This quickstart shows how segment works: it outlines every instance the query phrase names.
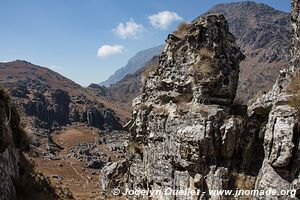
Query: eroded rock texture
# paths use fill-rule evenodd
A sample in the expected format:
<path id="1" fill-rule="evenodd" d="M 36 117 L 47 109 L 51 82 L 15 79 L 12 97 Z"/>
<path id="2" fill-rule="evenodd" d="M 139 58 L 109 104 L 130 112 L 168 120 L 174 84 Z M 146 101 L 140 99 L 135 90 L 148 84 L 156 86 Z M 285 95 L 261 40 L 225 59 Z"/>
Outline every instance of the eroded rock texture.
<path id="1" fill-rule="evenodd" d="M 228 29 L 227 23 L 223 15 L 210 15 L 200 19 L 189 26 L 185 33 L 178 33 L 179 37 L 173 34 L 168 36 L 166 48 L 160 57 L 158 68 L 153 69 L 149 72 L 148 77 L 145 81 L 141 96 L 134 101 L 133 119 L 128 125 L 134 140 L 130 150 L 131 158 L 126 187 L 132 189 L 159 189 L 163 191 L 168 188 L 179 189 L 194 188 L 206 192 L 210 189 L 223 189 L 235 186 L 235 180 L 237 176 L 242 176 L 247 180 L 252 180 L 252 176 L 256 176 L 263 160 L 262 145 L 262 140 L 259 136 L 259 130 L 260 122 L 255 117 L 248 119 L 241 115 L 245 109 L 233 106 L 239 74 L 239 63 L 245 58 L 236 44 L 235 39 Z M 197 197 L 172 195 L 162 195 L 159 199 L 191 199 Z M 250 158 L 254 151 L 258 152 L 256 158 Z M 205 193 L 202 198 L 210 198 Z M 128 198 L 147 198 L 148 197 L 132 197 Z M 250 181 L 252 185 L 254 188 L 254 181 Z M 250 132 L 244 132 L 247 128 Z"/>
<path id="2" fill-rule="evenodd" d="M 124 162 L 105 167 L 101 178 L 102 188 L 107 194 L 114 188 L 141 190 L 191 189 L 198 189 L 203 192 L 199 196 L 190 194 L 185 195 L 179 194 L 158 194 L 150 199 L 228 199 L 227 195 L 209 195 L 208 190 L 232 189 L 251 190 L 255 189 L 264 190 L 273 189 L 278 191 L 285 190 L 293 190 L 294 197 L 279 194 L 270 196 L 263 195 L 249 196 L 246 199 L 299 199 L 300 183 L 299 173 L 300 169 L 299 149 L 298 112 L 288 102 L 293 95 L 287 92 L 288 85 L 297 70 L 299 50 L 299 1 L 293 1 L 292 25 L 294 33 L 293 61 L 290 68 L 281 71 L 279 76 L 271 91 L 257 99 L 248 109 L 242 106 L 232 104 L 236 93 L 239 71 L 239 64 L 244 57 L 237 46 L 234 38 L 228 30 L 227 22 L 222 15 L 210 15 L 202 17 L 188 26 L 184 32 L 168 35 L 166 47 L 160 57 L 158 67 L 151 69 L 147 77 L 144 81 L 141 96 L 133 101 L 134 108 L 132 120 L 126 125 L 132 135 L 132 143 L 128 151 L 130 158 L 125 162 L 128 170 L 124 170 Z M 128 195 L 127 199 L 149 199 L 147 195 Z"/>
<path id="3" fill-rule="evenodd" d="M 292 96 L 298 94 L 292 94 L 289 90 L 289 85 L 294 76 L 299 72 L 299 32 L 300 34 L 299 25 L 299 9 L 300 1 L 296 0 L 292 2 L 292 28 L 293 36 L 292 45 L 293 43 L 291 66 L 287 69 L 281 71 L 278 78 L 271 91 L 259 98 L 247 111 L 251 114 L 256 114 L 268 119 L 267 122 L 263 128 L 264 132 L 264 150 L 265 156 L 262 167 L 256 181 L 256 188 L 259 189 L 273 188 L 278 190 L 291 189 L 295 189 L 297 192 L 297 199 L 300 198 L 300 178 L 299 174 L 300 168 L 300 147 L 299 143 L 300 139 L 299 128 L 299 114 L 290 102 Z M 288 198 L 281 196 L 277 196 L 272 199 L 288 199 Z M 263 195 L 262 199 L 267 199 Z"/>
<path id="4" fill-rule="evenodd" d="M 23 149 L 27 145 L 24 140 L 25 134 L 24 136 L 19 127 L 20 119 L 15 107 L 13 107 L 3 89 L 0 89 L 0 178 L 1 182 L 0 187 L 0 200 L 12 200 L 17 199 L 16 187 L 20 174 L 19 170 L 20 154 Z"/>

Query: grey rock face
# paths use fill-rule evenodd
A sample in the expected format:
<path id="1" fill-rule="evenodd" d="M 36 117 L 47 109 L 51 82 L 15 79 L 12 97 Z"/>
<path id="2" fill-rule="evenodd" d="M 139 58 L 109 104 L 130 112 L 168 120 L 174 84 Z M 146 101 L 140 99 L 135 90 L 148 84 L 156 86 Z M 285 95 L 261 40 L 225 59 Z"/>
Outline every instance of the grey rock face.
<path id="1" fill-rule="evenodd" d="M 251 196 L 247 199 L 299 199 L 300 183 L 300 157 L 299 145 L 300 137 L 298 128 L 299 120 L 297 110 L 288 103 L 293 94 L 287 94 L 287 87 L 298 68 L 297 54 L 293 55 L 292 66 L 281 71 L 276 82 L 270 91 L 256 100 L 248 109 L 248 114 L 243 112 L 243 108 L 232 104 L 235 95 L 239 69 L 239 62 L 244 58 L 236 45 L 235 40 L 229 32 L 226 21 L 222 15 L 209 15 L 201 18 L 191 24 L 186 32 L 185 36 L 180 38 L 172 34 L 168 37 L 166 46 L 160 57 L 158 67 L 152 69 L 144 83 L 141 96 L 133 101 L 134 108 L 132 120 L 126 125 L 132 135 L 132 142 L 128 151 L 129 156 L 127 172 L 117 170 L 118 162 L 103 168 L 102 188 L 107 195 L 115 186 L 124 189 L 143 190 L 190 189 L 198 189 L 205 192 L 196 197 L 190 194 L 185 195 L 173 194 L 158 194 L 152 199 L 228 199 L 228 196 L 216 196 L 207 194 L 209 190 L 232 189 L 255 189 L 264 190 L 273 189 L 278 191 L 285 190 L 291 190 L 295 195 Z M 294 10 L 292 14 L 296 20 L 292 20 L 295 38 L 293 44 L 297 46 L 299 40 L 298 36 L 299 12 L 299 1 L 293 1 Z M 109 179 L 126 177 L 125 184 L 109 185 Z M 148 196 L 140 196 L 128 195 L 127 199 L 148 199 Z M 300 51 L 297 47 L 293 47 L 293 53 Z"/>
<path id="2" fill-rule="evenodd" d="M 300 27 L 299 23 L 300 19 L 300 8 L 299 1 L 297 0 L 292 0 L 292 7 L 293 7 L 291 20 L 292 26 L 292 31 L 293 35 L 292 44 L 293 44 L 292 51 L 293 57 L 292 61 L 294 62 L 295 66 L 299 66 L 299 62 L 300 44 L 300 37 L 299 35 L 300 31 Z"/>
<path id="3" fill-rule="evenodd" d="M 25 112 L 29 115 L 38 117 L 40 120 L 45 121 L 51 124 L 55 122 L 56 122 L 61 125 L 66 125 L 69 121 L 69 111 L 70 97 L 68 93 L 62 90 L 58 89 L 52 93 L 52 95 L 51 100 L 45 98 L 44 94 L 38 93 L 34 94 L 35 96 L 33 100 L 28 102 L 25 106 Z"/>
<path id="4" fill-rule="evenodd" d="M 262 156 L 258 154 L 256 160 L 248 159 L 253 149 L 259 149 L 259 125 L 254 123 L 255 117 L 250 119 L 237 115 L 232 115 L 233 105 L 238 79 L 239 63 L 244 57 L 236 45 L 234 37 L 228 30 L 227 23 L 223 15 L 208 15 L 191 24 L 185 37 L 179 38 L 172 34 L 168 37 L 166 47 L 160 57 L 158 68 L 151 71 L 144 84 L 141 96 L 134 101 L 133 119 L 127 126 L 132 133 L 135 144 L 131 149 L 132 160 L 128 173 L 127 188 L 132 189 L 159 189 L 163 190 L 177 188 L 183 189 L 191 188 L 204 190 L 228 188 L 234 176 L 230 166 L 235 166 L 238 170 L 248 174 L 256 166 L 256 174 L 261 165 Z M 160 195 L 157 199 L 192 199 L 192 196 Z M 147 199 L 147 197 L 140 197 L 130 196 L 127 198 L 140 199 Z M 250 129 L 251 134 L 245 133 L 244 129 Z M 209 198 L 208 194 L 202 194 L 203 198 Z"/>
<path id="5" fill-rule="evenodd" d="M 19 132 L 19 126 L 20 118 L 16 111 L 14 107 L 9 101 L 8 97 L 2 89 L 0 89 L 0 178 L 1 182 L 0 187 L 0 200 L 13 200 L 17 199 L 16 188 L 20 175 L 19 170 L 19 164 L 21 153 L 24 150 L 23 147 L 26 147 L 25 141 L 22 141 L 23 137 Z"/>

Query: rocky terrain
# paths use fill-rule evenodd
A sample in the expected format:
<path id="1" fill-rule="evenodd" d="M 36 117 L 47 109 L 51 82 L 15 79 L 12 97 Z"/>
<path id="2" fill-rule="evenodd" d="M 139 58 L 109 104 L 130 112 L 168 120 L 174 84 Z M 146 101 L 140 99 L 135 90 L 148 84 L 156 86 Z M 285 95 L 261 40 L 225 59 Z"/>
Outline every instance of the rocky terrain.
<path id="1" fill-rule="evenodd" d="M 290 14 L 276 10 L 264 4 L 259 4 L 249 1 L 244 2 L 220 4 L 213 7 L 205 14 L 222 13 L 227 19 L 230 30 L 237 40 L 237 43 L 246 57 L 240 65 L 240 75 L 236 99 L 240 103 L 247 104 L 250 99 L 271 89 L 272 86 L 276 79 L 279 70 L 287 67 L 290 57 L 289 53 L 291 36 L 290 27 Z M 110 87 L 104 89 L 108 92 L 102 94 L 102 95 L 120 103 L 127 105 L 131 105 L 133 98 L 137 97 L 140 92 L 142 76 L 145 70 L 153 65 L 153 62 L 148 61 L 148 66 L 140 65 L 140 69 L 133 73 L 128 75 L 123 79 L 117 82 Z M 125 96 L 125 98 L 120 98 L 120 96 Z"/>
<path id="2" fill-rule="evenodd" d="M 33 138 L 35 147 L 39 147 L 41 138 L 51 142 L 51 132 L 61 127 L 75 123 L 80 123 L 95 127 L 101 130 L 123 130 L 122 124 L 126 119 L 126 112 L 120 107 L 101 97 L 97 96 L 68 79 L 46 68 L 43 68 L 24 61 L 16 61 L 8 63 L 0 63 L 0 77 L 2 85 L 10 89 L 13 100 L 19 105 L 22 112 L 23 121 L 27 126 L 27 130 Z"/>
<path id="3" fill-rule="evenodd" d="M 280 71 L 278 78 L 270 91 L 260 96 L 248 108 L 237 103 L 233 104 L 236 94 L 239 75 L 240 62 L 245 58 L 229 28 L 228 24 L 223 15 L 206 15 L 193 21 L 181 34 L 170 34 L 166 41 L 166 46 L 159 58 L 158 66 L 151 68 L 141 90 L 141 95 L 133 101 L 133 113 L 131 121 L 126 125 L 131 135 L 127 159 L 106 165 L 102 170 L 100 179 L 103 192 L 109 197 L 114 188 L 118 188 L 122 191 L 130 189 L 137 190 L 198 189 L 202 192 L 198 195 L 192 194 L 156 194 L 150 199 L 300 199 L 299 152 L 300 142 L 299 125 L 299 94 L 300 90 L 299 81 L 299 23 L 300 19 L 299 0 L 292 0 L 293 7 L 291 24 L 293 36 L 291 65 L 287 68 Z M 237 188 L 241 190 L 275 190 L 276 194 L 270 196 L 260 193 L 254 196 L 233 197 L 233 195 L 213 195 L 208 191 L 226 189 L 236 192 Z M 148 195 L 127 195 L 127 199 L 149 199 Z M 289 190 L 289 194 L 281 194 L 282 190 Z"/>
<path id="4" fill-rule="evenodd" d="M 300 41 L 299 36 L 300 0 L 292 0 L 293 10 L 291 15 L 277 11 L 264 5 L 248 2 L 218 5 L 190 24 L 185 24 L 167 37 L 163 53 L 150 59 L 133 59 L 130 64 L 144 62 L 145 66 L 134 73 L 128 75 L 108 88 L 94 84 L 85 89 L 70 80 L 48 69 L 23 61 L 0 63 L 0 83 L 8 89 L 11 96 L 4 89 L 0 88 L 0 174 L 1 178 L 0 191 L 0 199 L 149 199 L 149 195 L 114 195 L 115 189 L 126 190 L 161 190 L 170 189 L 183 190 L 188 189 L 199 190 L 200 194 L 156 194 L 150 199 L 300 199 L 300 138 L 299 129 L 300 93 Z M 211 190 L 230 189 L 233 193 L 242 190 L 288 190 L 289 194 L 246 196 L 221 195 L 211 194 Z M 263 91 L 247 106 L 243 105 L 256 91 Z M 133 99 L 133 109 L 131 120 L 123 127 L 130 115 L 128 109 Z M 291 34 L 292 56 L 288 55 Z M 248 80 L 253 85 L 242 85 Z M 263 67 L 261 78 L 257 77 Z M 272 81 L 276 79 L 275 84 L 271 87 Z M 242 10 L 247 15 L 240 15 Z M 259 85 L 254 87 L 253 81 Z"/>
<path id="5" fill-rule="evenodd" d="M 31 197 L 31 199 L 62 199 L 91 199 L 100 197 L 98 181 L 99 170 L 108 162 L 116 161 L 125 157 L 124 153 L 127 143 L 128 133 L 123 131 L 123 125 L 129 113 L 120 106 L 112 103 L 107 99 L 94 95 L 93 91 L 86 89 L 57 73 L 43 67 L 37 66 L 25 61 L 16 61 L 5 63 L 0 63 L 0 80 L 1 86 L 5 87 L 11 95 L 11 102 L 17 105 L 13 112 L 14 118 L 12 122 L 13 130 L 8 130 L 9 123 L 2 127 L 3 133 L 0 138 L 1 146 L 3 146 L 3 158 L 0 162 L 1 171 L 8 172 L 1 175 L 8 185 L 3 185 L 3 194 L 0 199 L 23 199 L 18 194 L 26 195 L 24 199 Z M 30 140 L 26 146 L 30 147 L 27 152 L 21 155 L 19 149 L 10 151 L 10 149 L 6 150 L 6 141 L 11 148 L 18 148 L 22 141 L 15 144 L 9 138 L 22 140 L 21 134 L 27 135 Z M 19 180 L 19 157 L 29 161 L 25 177 L 21 177 L 21 184 L 14 189 L 12 183 Z M 2 116 L 3 122 L 9 121 L 10 107 L 4 102 Z M 29 173 L 37 173 L 32 178 L 32 185 L 25 186 L 23 181 L 31 181 Z M 38 194 L 46 197 L 30 196 L 31 189 Z M 25 129 L 19 133 L 18 125 L 19 121 Z M 16 135 L 10 136 L 16 128 Z M 39 179 L 38 184 L 33 181 Z M 14 114 L 18 109 L 19 114 Z M 7 166 L 8 162 L 13 166 Z"/>

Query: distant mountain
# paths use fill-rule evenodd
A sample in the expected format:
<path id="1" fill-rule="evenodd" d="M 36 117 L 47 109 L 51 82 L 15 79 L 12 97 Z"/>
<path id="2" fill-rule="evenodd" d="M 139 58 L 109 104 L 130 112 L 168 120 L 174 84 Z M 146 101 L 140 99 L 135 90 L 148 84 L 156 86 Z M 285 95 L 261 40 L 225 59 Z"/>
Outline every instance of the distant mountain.
<path id="1" fill-rule="evenodd" d="M 137 71 L 143 67 L 152 57 L 160 54 L 164 46 L 165 45 L 161 45 L 155 47 L 138 52 L 136 55 L 129 59 L 127 64 L 123 67 L 119 69 L 105 81 L 104 81 L 98 84 L 104 86 L 106 86 L 107 87 L 115 83 L 123 78 L 128 74 L 131 74 Z"/>
<path id="2" fill-rule="evenodd" d="M 246 60 L 241 63 L 239 85 L 236 100 L 245 103 L 256 94 L 260 91 L 262 92 L 267 91 L 271 88 L 278 74 L 279 70 L 287 67 L 290 56 L 291 39 L 290 24 L 291 13 L 286 13 L 275 9 L 267 5 L 250 1 L 234 3 L 222 4 L 216 5 L 203 15 L 208 14 L 220 13 L 224 14 L 229 24 L 230 30 L 237 39 L 237 43 L 238 45 L 246 56 Z"/>
<path id="3" fill-rule="evenodd" d="M 287 67 L 290 54 L 291 39 L 290 24 L 290 14 L 276 10 L 273 8 L 264 4 L 259 4 L 249 1 L 244 2 L 223 4 L 219 4 L 213 7 L 207 12 L 203 14 L 221 13 L 224 14 L 229 24 L 230 31 L 232 32 L 237 39 L 237 43 L 238 45 L 246 56 L 246 58 L 240 65 L 240 70 L 241 70 L 236 100 L 245 104 L 259 92 L 268 91 L 276 79 L 279 70 Z M 110 87 L 106 89 L 114 94 L 118 87 L 118 92 L 117 96 L 123 94 L 124 98 L 121 102 L 122 103 L 128 99 L 130 102 L 125 103 L 127 105 L 131 105 L 131 101 L 139 93 L 141 77 L 147 66 L 131 75 L 127 76 Z M 116 97 L 112 99 L 116 99 L 120 102 L 120 98 Z M 128 80 L 132 78 L 134 80 Z"/>

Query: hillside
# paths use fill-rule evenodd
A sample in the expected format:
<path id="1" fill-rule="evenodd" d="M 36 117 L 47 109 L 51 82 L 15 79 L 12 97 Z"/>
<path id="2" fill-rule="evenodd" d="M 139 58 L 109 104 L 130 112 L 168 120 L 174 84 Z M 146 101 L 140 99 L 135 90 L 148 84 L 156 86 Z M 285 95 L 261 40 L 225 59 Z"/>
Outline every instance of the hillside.
<path id="1" fill-rule="evenodd" d="M 158 60 L 159 56 L 155 56 L 147 62 L 144 67 L 143 67 L 137 71 L 131 74 L 127 74 L 124 78 L 107 88 L 104 86 L 100 86 L 96 84 L 92 84 L 87 88 L 89 89 L 93 91 L 94 91 L 97 96 L 102 96 L 109 99 L 113 100 L 113 101 L 125 106 L 126 109 L 130 110 L 132 102 L 132 100 L 140 94 L 140 90 L 142 86 L 141 79 L 142 75 L 147 69 L 153 65 L 157 65 Z"/>
<path id="2" fill-rule="evenodd" d="M 10 88 L 13 96 L 14 97 L 20 100 L 21 99 L 25 100 L 32 97 L 33 93 L 46 93 L 47 91 L 60 89 L 66 91 L 70 97 L 75 99 L 79 97 L 78 102 L 81 97 L 90 101 L 95 101 L 103 106 L 112 110 L 123 120 L 124 120 L 128 117 L 130 113 L 125 110 L 120 106 L 102 97 L 98 97 L 84 88 L 67 78 L 47 68 L 35 65 L 28 62 L 24 61 L 17 60 L 12 62 L 0 63 L 0 84 Z"/>
<path id="3" fill-rule="evenodd" d="M 55 199 L 86 199 L 100 196 L 98 184 L 99 169 L 102 169 L 104 163 L 114 160 L 118 160 L 124 154 L 118 148 L 125 149 L 122 142 L 128 133 L 123 131 L 123 124 L 125 123 L 130 113 L 119 105 L 114 104 L 105 98 L 94 95 L 92 91 L 84 88 L 63 76 L 47 68 L 42 67 L 23 61 L 17 61 L 5 63 L 0 63 L 0 82 L 1 86 L 7 88 L 10 92 L 13 104 L 16 104 L 21 115 L 12 120 L 22 125 L 22 130 L 17 129 L 22 133 L 26 132 L 30 139 L 30 148 L 26 155 L 30 163 L 34 163 L 34 171 L 38 174 L 35 176 L 45 182 L 41 182 L 42 186 L 49 188 L 49 194 L 57 196 Z M 31 180 L 28 174 L 21 183 L 21 189 L 27 192 L 31 189 L 32 185 L 26 186 L 25 181 L 30 182 Z M 9 113 L 11 108 L 5 108 L 5 112 L 2 112 L 1 121 Z M 4 136 L 0 134 L 0 142 L 2 145 L 2 139 Z M 50 197 L 40 198 L 32 198 L 34 199 L 50 199 Z M 30 197 L 30 192 L 25 194 Z M 13 109 L 13 117 L 16 111 Z M 7 189 L 5 184 L 2 188 Z M 2 99 L 0 94 L 0 105 Z M 22 140 L 21 135 L 18 139 Z M 9 185 L 10 189 L 14 186 Z M 106 141 L 102 145 L 102 141 Z M 0 191 L 1 200 L 2 195 Z"/>
<path id="4" fill-rule="evenodd" d="M 109 86 L 112 84 L 113 84 L 125 77 L 126 75 L 131 74 L 137 71 L 143 67 L 153 56 L 155 56 L 159 55 L 163 47 L 163 45 L 160 45 L 149 49 L 143 50 L 139 52 L 131 58 L 129 59 L 127 64 L 123 67 L 119 69 L 105 81 L 99 83 L 99 85 L 108 87 Z"/>

